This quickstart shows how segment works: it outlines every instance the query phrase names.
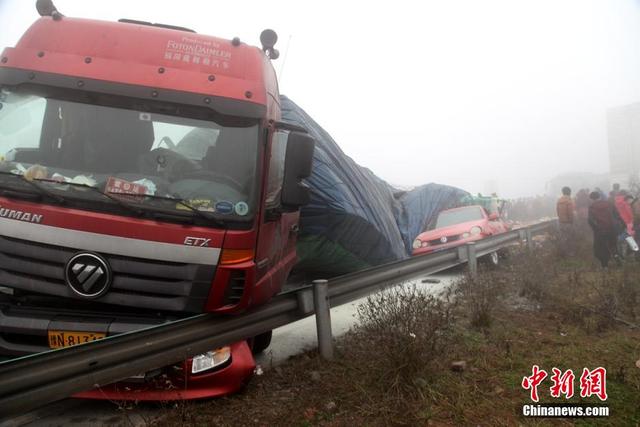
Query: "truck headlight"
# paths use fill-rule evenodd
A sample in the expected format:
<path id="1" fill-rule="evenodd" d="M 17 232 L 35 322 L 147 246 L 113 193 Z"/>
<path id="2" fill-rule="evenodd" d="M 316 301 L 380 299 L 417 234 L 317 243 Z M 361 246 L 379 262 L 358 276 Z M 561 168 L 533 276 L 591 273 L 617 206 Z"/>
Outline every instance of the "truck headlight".
<path id="1" fill-rule="evenodd" d="M 468 232 L 466 232 L 462 234 L 461 237 L 462 239 L 466 239 L 466 238 L 470 237 L 470 233 Z"/>
<path id="2" fill-rule="evenodd" d="M 418 249 L 422 247 L 422 243 L 421 240 L 417 239 L 415 239 L 412 246 L 413 246 L 413 249 Z"/>
<path id="3" fill-rule="evenodd" d="M 192 367 L 191 371 L 193 375 L 219 366 L 227 362 L 231 356 L 231 351 L 230 347 L 227 346 L 192 357 Z"/>
<path id="4" fill-rule="evenodd" d="M 477 235 L 481 233 L 482 233 L 482 228 L 478 226 L 475 226 L 470 229 L 470 234 L 473 235 Z"/>

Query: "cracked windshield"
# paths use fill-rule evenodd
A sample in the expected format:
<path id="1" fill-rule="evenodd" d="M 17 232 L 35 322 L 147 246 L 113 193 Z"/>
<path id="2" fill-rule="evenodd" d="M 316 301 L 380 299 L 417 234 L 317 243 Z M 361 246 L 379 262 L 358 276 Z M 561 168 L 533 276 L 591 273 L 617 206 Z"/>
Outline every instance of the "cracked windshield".
<path id="1" fill-rule="evenodd" d="M 109 203 L 120 207 L 134 205 L 145 210 L 170 210 L 178 214 L 206 216 L 213 215 L 218 219 L 230 218 L 235 221 L 250 218 L 255 211 L 254 180 L 257 160 L 258 126 L 228 127 L 209 121 L 53 99 L 3 88 L 0 94 L 0 190 L 55 198 L 60 200 Z"/>

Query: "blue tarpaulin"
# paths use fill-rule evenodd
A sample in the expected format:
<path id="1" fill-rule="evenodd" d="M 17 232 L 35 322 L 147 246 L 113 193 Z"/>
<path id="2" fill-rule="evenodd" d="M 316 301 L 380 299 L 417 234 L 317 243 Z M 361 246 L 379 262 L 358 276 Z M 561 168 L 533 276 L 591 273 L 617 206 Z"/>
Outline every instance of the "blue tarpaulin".
<path id="1" fill-rule="evenodd" d="M 409 257 L 413 239 L 424 230 L 439 211 L 457 205 L 460 199 L 469 193 L 453 187 L 430 183 L 407 192 L 396 189 L 346 155 L 328 133 L 299 107 L 285 96 L 281 96 L 282 120 L 306 129 L 316 139 L 312 175 L 306 180 L 311 190 L 311 202 L 301 209 L 300 230 L 297 248 L 299 261 L 295 269 L 299 272 L 322 272 L 328 275 L 338 275 Z"/>

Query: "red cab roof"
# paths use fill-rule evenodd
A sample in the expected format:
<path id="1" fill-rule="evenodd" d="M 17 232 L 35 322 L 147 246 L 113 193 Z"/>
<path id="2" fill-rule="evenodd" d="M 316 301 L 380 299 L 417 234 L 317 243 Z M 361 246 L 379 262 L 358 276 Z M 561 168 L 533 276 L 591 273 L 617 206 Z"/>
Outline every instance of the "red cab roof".
<path id="1" fill-rule="evenodd" d="M 234 99 L 262 105 L 267 105 L 267 92 L 274 94 L 277 100 L 277 85 L 273 68 L 268 59 L 259 48 L 218 38 L 190 32 L 132 23 L 110 22 L 64 17 L 57 21 L 50 17 L 41 17 L 29 28 L 14 48 L 4 49 L 0 66 L 35 71 L 163 89 L 188 92 Z"/>

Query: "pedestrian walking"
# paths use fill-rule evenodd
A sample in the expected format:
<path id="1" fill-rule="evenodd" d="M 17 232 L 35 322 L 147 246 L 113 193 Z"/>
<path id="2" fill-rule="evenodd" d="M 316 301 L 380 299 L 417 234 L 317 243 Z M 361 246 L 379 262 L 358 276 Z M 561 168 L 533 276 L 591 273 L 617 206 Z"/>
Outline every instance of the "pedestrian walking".
<path id="1" fill-rule="evenodd" d="M 617 256 L 616 244 L 617 238 L 615 231 L 613 206 L 608 202 L 602 199 L 599 192 L 593 191 L 589 196 L 592 202 L 588 209 L 588 222 L 593 232 L 593 248 L 594 256 L 598 259 L 601 264 L 602 268 L 607 268 L 610 260 L 612 256 Z"/>
<path id="2" fill-rule="evenodd" d="M 574 232 L 575 210 L 575 205 L 571 197 L 571 189 L 566 186 L 562 188 L 562 195 L 558 200 L 556 204 L 556 211 L 559 223 L 560 239 L 559 246 L 561 256 L 574 256 Z"/>
<path id="3" fill-rule="evenodd" d="M 614 203 L 615 197 L 618 196 L 621 190 L 620 189 L 620 184 L 618 183 L 614 183 L 612 187 L 612 189 L 609 194 L 609 199 L 610 199 L 612 203 Z"/>
<path id="4" fill-rule="evenodd" d="M 580 189 L 576 195 L 575 204 L 577 215 L 581 223 L 587 222 L 588 212 L 588 208 L 590 204 L 590 194 L 588 189 Z"/>

